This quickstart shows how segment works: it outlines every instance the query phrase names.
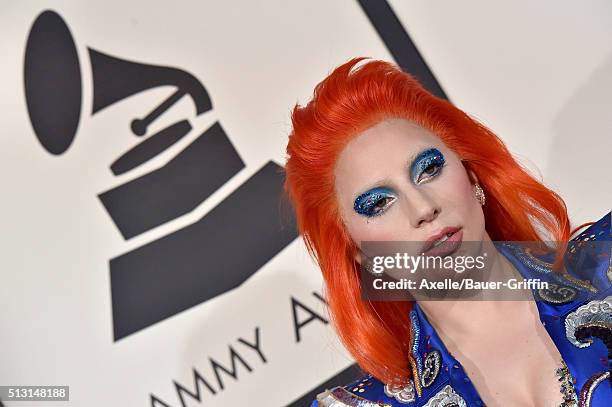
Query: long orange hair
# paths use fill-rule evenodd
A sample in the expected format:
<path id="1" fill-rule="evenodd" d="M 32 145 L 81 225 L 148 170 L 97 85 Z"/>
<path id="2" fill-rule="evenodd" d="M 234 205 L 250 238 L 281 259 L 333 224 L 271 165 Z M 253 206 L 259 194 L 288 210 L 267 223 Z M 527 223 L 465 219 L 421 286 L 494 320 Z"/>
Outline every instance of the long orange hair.
<path id="1" fill-rule="evenodd" d="M 334 189 L 334 165 L 342 149 L 354 137 L 369 127 L 387 118 L 402 118 L 412 121 L 436 134 L 462 159 L 465 167 L 475 173 L 486 195 L 486 203 L 483 207 L 486 229 L 492 240 L 511 241 L 543 241 L 537 230 L 547 232 L 546 240 L 566 242 L 571 234 L 566 205 L 561 197 L 530 175 L 513 157 L 502 141 L 486 127 L 447 101 L 430 94 L 412 77 L 393 64 L 372 59 L 357 67 L 364 58 L 354 58 L 333 70 L 315 89 L 312 99 L 304 106 L 295 105 L 292 112 L 292 131 L 289 137 L 285 170 L 285 190 L 295 210 L 298 228 L 309 252 L 322 270 L 329 313 L 340 339 L 362 369 L 385 383 L 404 383 L 411 377 L 409 349 L 411 334 L 409 315 L 413 303 L 405 301 L 365 301 L 361 299 L 359 264 L 353 259 L 358 247 L 348 234 L 341 219 Z M 555 269 L 560 265 L 562 254 L 557 254 Z"/>

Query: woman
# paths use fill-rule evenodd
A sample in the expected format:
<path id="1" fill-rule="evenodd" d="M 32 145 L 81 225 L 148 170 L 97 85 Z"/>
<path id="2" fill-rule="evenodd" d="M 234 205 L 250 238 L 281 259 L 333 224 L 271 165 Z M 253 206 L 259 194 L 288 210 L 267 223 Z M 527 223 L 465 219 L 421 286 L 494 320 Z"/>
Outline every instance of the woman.
<path id="1" fill-rule="evenodd" d="M 568 263 L 565 249 L 572 234 L 565 204 L 557 194 L 537 181 L 517 163 L 499 137 L 451 104 L 428 93 L 414 79 L 393 65 L 379 60 L 358 64 L 365 58 L 356 58 L 338 67 L 316 87 L 312 100 L 305 107 L 295 106 L 292 115 L 293 130 L 288 141 L 285 188 L 296 211 L 298 226 L 308 249 L 322 270 L 331 319 L 344 345 L 367 375 L 358 381 L 320 393 L 311 406 L 531 406 L 612 405 L 612 393 L 607 344 L 612 348 L 612 271 L 610 267 L 610 212 L 570 242 L 568 256 L 585 239 L 607 249 L 589 257 L 590 263 Z M 364 241 L 444 242 L 451 241 L 561 241 L 553 257 L 538 257 L 526 250 L 499 245 L 500 267 L 513 269 L 524 277 L 536 275 L 554 284 L 553 289 L 535 290 L 532 301 L 362 301 L 360 271 Z"/>

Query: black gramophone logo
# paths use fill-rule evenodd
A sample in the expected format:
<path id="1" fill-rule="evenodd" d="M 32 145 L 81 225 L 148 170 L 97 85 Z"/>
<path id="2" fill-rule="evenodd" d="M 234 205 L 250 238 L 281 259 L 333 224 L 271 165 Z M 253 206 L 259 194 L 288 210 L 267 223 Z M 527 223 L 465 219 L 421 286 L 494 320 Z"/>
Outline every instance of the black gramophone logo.
<path id="1" fill-rule="evenodd" d="M 283 181 L 282 168 L 270 160 L 218 205 L 196 222 L 109 261 L 115 341 L 237 287 L 297 237 L 293 215 L 290 211 L 279 213 Z M 99 198 L 123 237 L 129 239 L 191 211 L 246 166 L 219 122 L 215 122 L 162 167 L 99 194 Z M 147 112 L 137 112 L 125 121 L 135 138 L 143 140 L 119 155 L 109 168 L 116 175 L 126 173 L 158 155 L 193 130 L 188 117 L 149 135 L 148 127 L 182 98 L 189 97 L 195 106 L 195 117 L 212 111 L 212 101 L 206 89 L 196 77 L 181 69 L 134 62 L 88 48 L 93 80 L 93 96 L 92 117 L 102 110 L 131 96 L 155 87 L 172 86 L 175 90 Z M 37 17 L 27 39 L 24 66 L 25 92 L 30 119 L 38 141 L 49 154 L 64 155 L 76 138 L 82 105 L 81 63 L 74 40 L 67 25 L 58 13 L 46 10 Z"/>

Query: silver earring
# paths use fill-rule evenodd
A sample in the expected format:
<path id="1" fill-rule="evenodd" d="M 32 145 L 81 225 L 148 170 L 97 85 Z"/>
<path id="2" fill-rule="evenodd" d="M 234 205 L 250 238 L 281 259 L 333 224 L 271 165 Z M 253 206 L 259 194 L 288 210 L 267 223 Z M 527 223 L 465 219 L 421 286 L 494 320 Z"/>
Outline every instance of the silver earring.
<path id="1" fill-rule="evenodd" d="M 481 206 L 484 206 L 485 204 L 486 199 L 484 191 L 481 186 L 477 183 L 474 185 L 475 189 L 475 195 L 479 202 L 480 202 Z"/>
<path id="2" fill-rule="evenodd" d="M 366 260 L 367 261 L 363 262 L 362 266 L 365 271 L 370 274 L 374 274 L 373 272 L 372 265 L 370 261 Z"/>
<path id="3" fill-rule="evenodd" d="M 374 275 L 379 275 L 380 273 L 375 272 L 373 268 L 373 264 L 371 260 L 372 259 L 367 258 L 361 265 L 362 269 L 368 273 Z"/>

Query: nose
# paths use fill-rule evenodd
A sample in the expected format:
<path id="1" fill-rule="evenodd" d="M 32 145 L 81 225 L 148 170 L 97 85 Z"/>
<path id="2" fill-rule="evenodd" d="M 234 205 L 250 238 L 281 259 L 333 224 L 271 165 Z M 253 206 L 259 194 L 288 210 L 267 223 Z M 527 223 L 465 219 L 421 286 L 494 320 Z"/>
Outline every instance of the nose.
<path id="1" fill-rule="evenodd" d="M 406 200 L 408 204 L 408 215 L 411 225 L 415 228 L 420 228 L 436 219 L 440 213 L 441 209 L 436 200 L 425 192 L 414 188 L 409 194 Z"/>

